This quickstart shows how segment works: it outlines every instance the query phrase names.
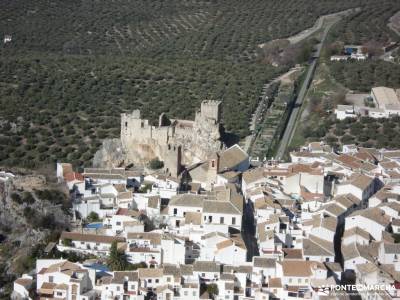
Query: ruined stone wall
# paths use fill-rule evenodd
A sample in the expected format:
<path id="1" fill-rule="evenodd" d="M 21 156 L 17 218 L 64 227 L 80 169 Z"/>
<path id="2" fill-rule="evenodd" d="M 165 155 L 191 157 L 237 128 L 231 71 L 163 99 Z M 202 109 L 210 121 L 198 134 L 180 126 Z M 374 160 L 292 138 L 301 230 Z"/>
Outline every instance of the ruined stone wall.
<path id="1" fill-rule="evenodd" d="M 220 101 L 203 101 L 201 107 L 200 111 L 196 113 L 195 121 L 177 120 L 168 120 L 165 115 L 160 116 L 159 125 L 158 127 L 150 125 L 148 120 L 141 119 L 140 111 L 136 110 L 129 114 L 125 113 L 121 114 L 121 135 L 120 140 L 125 158 L 124 160 L 126 164 L 130 163 L 143 164 L 156 157 L 164 161 L 165 165 L 174 173 L 181 168 L 178 164 L 182 163 L 186 165 L 205 160 L 213 153 L 222 149 L 223 145 L 220 139 Z M 103 153 L 100 157 L 111 157 Z"/>

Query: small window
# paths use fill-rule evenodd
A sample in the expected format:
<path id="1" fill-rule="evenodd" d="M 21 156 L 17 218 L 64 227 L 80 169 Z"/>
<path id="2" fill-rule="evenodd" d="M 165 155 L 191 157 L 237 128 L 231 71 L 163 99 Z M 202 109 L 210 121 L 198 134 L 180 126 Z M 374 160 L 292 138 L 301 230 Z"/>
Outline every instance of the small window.
<path id="1" fill-rule="evenodd" d="M 188 296 L 188 291 L 184 291 L 184 296 Z"/>
<path id="2" fill-rule="evenodd" d="M 232 217 L 232 225 L 235 225 L 236 223 L 236 218 L 234 217 Z"/>
<path id="3" fill-rule="evenodd" d="M 57 292 L 57 296 L 62 296 L 62 292 Z"/>
<path id="4" fill-rule="evenodd" d="M 196 296 L 197 295 L 196 291 L 193 291 L 193 296 Z"/>
<path id="5" fill-rule="evenodd" d="M 155 279 L 155 283 L 159 283 L 159 279 Z"/>
<path id="6" fill-rule="evenodd" d="M 121 225 L 121 222 L 117 221 L 119 222 L 116 222 L 116 225 L 119 226 Z"/>
<path id="7" fill-rule="evenodd" d="M 224 224 L 224 217 L 220 217 L 220 224 Z"/>
<path id="8" fill-rule="evenodd" d="M 120 287 L 118 285 L 116 288 L 117 291 L 120 291 Z"/>
<path id="9" fill-rule="evenodd" d="M 53 283 L 54 279 L 54 277 L 53 276 L 49 276 L 49 282 L 52 283 Z"/>
<path id="10" fill-rule="evenodd" d="M 148 279 L 148 283 L 152 283 L 152 279 Z"/>

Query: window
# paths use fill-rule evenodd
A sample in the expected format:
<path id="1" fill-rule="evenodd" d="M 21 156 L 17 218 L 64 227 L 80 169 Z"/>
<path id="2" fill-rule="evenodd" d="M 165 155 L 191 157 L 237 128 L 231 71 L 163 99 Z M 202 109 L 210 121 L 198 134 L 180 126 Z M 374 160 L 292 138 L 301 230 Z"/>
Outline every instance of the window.
<path id="1" fill-rule="evenodd" d="M 308 283 L 308 279 L 306 277 L 305 282 L 306 283 Z"/>
<path id="2" fill-rule="evenodd" d="M 155 279 L 155 283 L 159 283 L 159 279 Z"/>
<path id="3" fill-rule="evenodd" d="M 212 216 L 208 216 L 209 221 L 211 224 L 212 220 Z"/>
<path id="4" fill-rule="evenodd" d="M 226 294 L 225 299 L 229 299 L 230 297 L 231 296 L 227 295 Z"/>
<path id="5" fill-rule="evenodd" d="M 174 215 L 177 215 L 178 212 L 176 207 L 175 209 L 174 207 L 174 212 L 173 210 Z"/>
<path id="6" fill-rule="evenodd" d="M 299 283 L 301 283 L 301 279 L 299 277 L 298 282 Z"/>
<path id="7" fill-rule="evenodd" d="M 62 296 L 62 292 L 57 292 L 57 296 Z"/>
<path id="8" fill-rule="evenodd" d="M 119 226 L 121 225 L 121 222 L 117 221 L 119 222 L 116 222 L 116 225 Z"/>
<path id="9" fill-rule="evenodd" d="M 131 290 L 135 290 L 135 285 L 131 285 Z"/>
<path id="10" fill-rule="evenodd" d="M 52 283 L 53 283 L 54 279 L 54 277 L 53 276 L 49 276 L 49 282 Z"/>
<path id="11" fill-rule="evenodd" d="M 224 224 L 224 217 L 220 217 L 220 224 Z"/>
<path id="12" fill-rule="evenodd" d="M 289 278 L 289 283 L 292 283 L 292 278 Z"/>
<path id="13" fill-rule="evenodd" d="M 125 127 L 127 127 L 128 126 L 128 122 L 125 122 Z"/>
<path id="14" fill-rule="evenodd" d="M 327 258 L 325 260 L 326 262 L 330 262 L 328 261 L 331 259 Z"/>
<path id="15" fill-rule="evenodd" d="M 184 291 L 184 296 L 188 296 L 188 291 Z"/>
<path id="16" fill-rule="evenodd" d="M 205 273 L 202 273 L 202 277 L 205 277 Z"/>
<path id="17" fill-rule="evenodd" d="M 211 163 L 212 167 L 213 169 L 215 166 L 215 161 L 213 159 Z"/>
<path id="18" fill-rule="evenodd" d="M 193 296 L 196 296 L 197 295 L 196 291 L 193 291 Z"/>
<path id="19" fill-rule="evenodd" d="M 148 279 L 148 283 L 152 283 L 152 279 Z"/>
<path id="20" fill-rule="evenodd" d="M 167 277 L 167 282 L 171 282 L 171 278 L 169 277 Z"/>
<path id="21" fill-rule="evenodd" d="M 232 217 L 232 225 L 235 225 L 236 223 L 236 218 L 234 217 Z"/>
<path id="22" fill-rule="evenodd" d="M 120 287 L 118 285 L 116 288 L 117 291 L 120 291 Z"/>

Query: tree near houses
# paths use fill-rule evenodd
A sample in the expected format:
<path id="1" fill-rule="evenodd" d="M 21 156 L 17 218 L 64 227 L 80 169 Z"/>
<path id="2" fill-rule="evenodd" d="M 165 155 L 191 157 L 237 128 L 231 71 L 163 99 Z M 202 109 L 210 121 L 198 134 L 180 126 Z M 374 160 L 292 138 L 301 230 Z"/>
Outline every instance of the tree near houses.
<path id="1" fill-rule="evenodd" d="M 117 241 L 114 241 L 111 246 L 109 256 L 107 260 L 107 264 L 110 268 L 111 270 L 116 271 L 122 271 L 126 269 L 128 265 L 128 262 L 124 252 L 119 249 L 118 248 Z"/>

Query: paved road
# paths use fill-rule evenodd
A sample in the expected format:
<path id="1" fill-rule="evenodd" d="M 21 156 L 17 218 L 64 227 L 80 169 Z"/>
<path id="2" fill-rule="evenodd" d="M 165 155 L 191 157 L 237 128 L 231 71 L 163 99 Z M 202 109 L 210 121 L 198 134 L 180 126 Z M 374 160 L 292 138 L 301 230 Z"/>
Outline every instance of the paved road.
<path id="1" fill-rule="evenodd" d="M 312 81 L 314 74 L 320 55 L 322 47 L 325 41 L 326 37 L 328 33 L 331 28 L 338 20 L 330 24 L 325 28 L 321 41 L 318 45 L 317 48 L 307 72 L 305 79 L 301 87 L 295 102 L 290 116 L 283 135 L 281 139 L 279 147 L 275 157 L 278 159 L 282 159 L 292 138 L 295 131 L 297 121 L 305 96 Z"/>

